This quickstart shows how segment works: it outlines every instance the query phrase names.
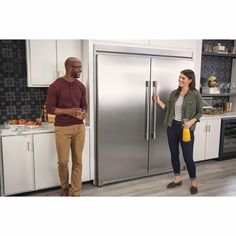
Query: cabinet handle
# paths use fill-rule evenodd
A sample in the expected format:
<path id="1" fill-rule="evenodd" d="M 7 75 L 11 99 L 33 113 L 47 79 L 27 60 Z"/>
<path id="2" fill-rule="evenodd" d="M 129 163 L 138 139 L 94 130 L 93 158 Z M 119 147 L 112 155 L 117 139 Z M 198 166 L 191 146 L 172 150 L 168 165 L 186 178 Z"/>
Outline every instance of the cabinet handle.
<path id="1" fill-rule="evenodd" d="M 30 142 L 27 142 L 27 147 L 28 151 L 31 151 L 30 144 Z"/>
<path id="2" fill-rule="evenodd" d="M 208 127 L 208 132 L 210 132 L 210 124 Z"/>
<path id="3" fill-rule="evenodd" d="M 205 132 L 209 131 L 208 130 L 208 126 L 206 124 L 205 128 Z"/>

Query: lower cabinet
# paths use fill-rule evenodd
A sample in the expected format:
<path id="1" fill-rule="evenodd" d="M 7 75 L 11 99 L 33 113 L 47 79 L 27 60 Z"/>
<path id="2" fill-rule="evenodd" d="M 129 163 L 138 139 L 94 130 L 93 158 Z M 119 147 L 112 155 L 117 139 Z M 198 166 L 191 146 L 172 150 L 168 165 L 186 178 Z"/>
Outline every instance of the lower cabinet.
<path id="1" fill-rule="evenodd" d="M 55 141 L 55 133 L 41 133 L 37 134 L 33 134 L 10 136 L 2 137 L 2 159 L 3 181 L 3 195 L 9 195 L 31 191 L 53 187 L 61 185 L 60 184 L 57 165 L 57 155 Z M 90 181 L 90 163 L 89 140 L 89 129 L 86 129 L 84 150 L 83 151 L 83 172 L 82 181 Z M 70 156 L 69 167 L 71 171 L 71 158 Z"/>
<path id="2" fill-rule="evenodd" d="M 202 120 L 196 124 L 196 128 L 194 133 L 195 135 L 194 147 L 193 156 L 194 162 L 199 161 L 211 159 L 218 158 L 219 154 L 220 131 L 221 125 L 221 119 L 219 118 L 220 119 Z"/>
<path id="3" fill-rule="evenodd" d="M 30 191 L 34 190 L 34 170 L 33 147 L 33 142 L 32 135 L 20 135 L 16 136 L 12 136 L 2 137 L 2 144 L 3 166 L 3 177 L 4 183 L 3 181 L 4 186 L 5 194 L 8 195 L 17 193 Z"/>
<path id="4" fill-rule="evenodd" d="M 34 141 L 34 152 L 35 174 L 35 187 L 36 189 L 40 189 L 47 188 L 60 185 L 57 166 L 57 156 L 55 142 L 55 137 L 54 133 L 44 133 L 40 134 L 35 134 L 33 135 Z"/>

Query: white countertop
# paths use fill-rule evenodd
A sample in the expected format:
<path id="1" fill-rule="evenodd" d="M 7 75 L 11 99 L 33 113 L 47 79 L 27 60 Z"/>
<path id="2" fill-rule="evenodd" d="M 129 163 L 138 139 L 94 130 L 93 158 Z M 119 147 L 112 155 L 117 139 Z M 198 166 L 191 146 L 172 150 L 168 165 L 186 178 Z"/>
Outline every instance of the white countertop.
<path id="1" fill-rule="evenodd" d="M 204 114 L 200 119 L 200 120 L 207 119 L 218 119 L 225 118 L 236 117 L 236 112 L 230 112 L 226 113 L 217 115 L 210 115 Z"/>
<path id="2" fill-rule="evenodd" d="M 29 134 L 44 133 L 48 133 L 53 132 L 55 131 L 55 127 L 53 123 L 42 123 L 42 125 L 36 128 L 28 128 L 27 126 L 23 125 L 11 125 L 9 129 L 0 129 L 0 134 L 2 137 L 5 136 L 22 135 Z M 84 128 L 89 129 L 89 127 L 87 126 Z"/>

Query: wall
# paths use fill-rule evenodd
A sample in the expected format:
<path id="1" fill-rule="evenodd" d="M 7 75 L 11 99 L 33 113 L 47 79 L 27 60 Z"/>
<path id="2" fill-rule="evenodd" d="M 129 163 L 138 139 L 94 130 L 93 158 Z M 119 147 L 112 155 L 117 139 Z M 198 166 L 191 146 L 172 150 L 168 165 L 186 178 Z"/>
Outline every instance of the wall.
<path id="1" fill-rule="evenodd" d="M 26 57 L 25 40 L 0 40 L 0 124 L 7 120 L 12 119 L 17 119 L 21 118 L 34 120 L 35 118 L 40 116 L 43 104 L 46 98 L 47 88 L 28 88 L 27 86 Z"/>
<path id="2" fill-rule="evenodd" d="M 218 82 L 218 86 L 225 82 L 230 82 L 231 80 L 232 62 L 232 58 L 228 57 L 226 57 L 202 55 L 201 68 L 201 85 L 203 86 L 207 86 L 208 80 L 206 79 L 212 75 L 216 76 Z M 226 46 L 227 51 L 228 50 L 234 45 L 234 40 L 203 40 L 203 44 L 202 45 L 204 51 L 207 47 L 212 49 L 213 47 L 217 45 L 217 43 L 221 43 L 221 45 Z"/>

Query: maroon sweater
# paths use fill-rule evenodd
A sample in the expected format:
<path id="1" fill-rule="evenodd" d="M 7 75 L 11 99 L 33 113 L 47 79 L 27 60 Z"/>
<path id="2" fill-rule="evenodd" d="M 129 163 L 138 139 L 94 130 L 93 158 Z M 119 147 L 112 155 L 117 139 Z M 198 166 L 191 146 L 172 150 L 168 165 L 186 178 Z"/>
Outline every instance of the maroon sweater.
<path id="1" fill-rule="evenodd" d="M 55 82 L 52 83 L 48 89 L 47 97 L 46 102 L 46 109 L 49 114 L 55 114 L 55 109 L 58 108 L 64 109 L 73 108 L 80 108 L 87 111 L 86 94 L 86 90 L 84 85 L 78 80 L 77 79 L 73 82 L 69 82 L 62 78 L 58 78 Z M 55 126 L 65 126 L 77 124 L 83 124 L 83 120 L 79 120 L 78 118 L 72 116 L 66 115 L 56 115 L 55 122 Z"/>

